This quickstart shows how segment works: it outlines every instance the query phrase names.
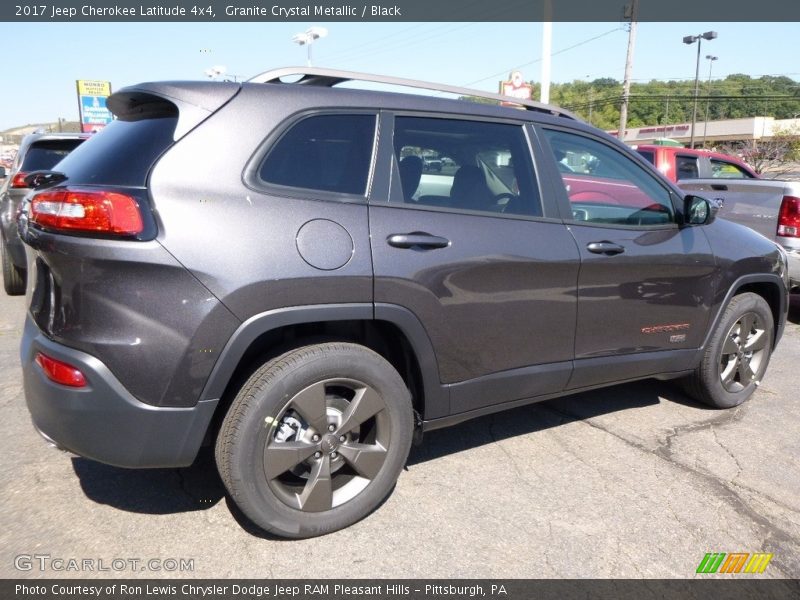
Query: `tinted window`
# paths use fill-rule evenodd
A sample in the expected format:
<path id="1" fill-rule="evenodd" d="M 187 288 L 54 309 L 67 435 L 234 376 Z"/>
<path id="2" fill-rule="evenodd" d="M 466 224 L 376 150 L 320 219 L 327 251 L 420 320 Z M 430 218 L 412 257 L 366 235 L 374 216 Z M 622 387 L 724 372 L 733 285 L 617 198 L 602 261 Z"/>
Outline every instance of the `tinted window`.
<path id="1" fill-rule="evenodd" d="M 65 157 L 83 141 L 82 139 L 72 139 L 68 140 L 45 140 L 32 143 L 25 155 L 22 161 L 21 170 L 25 172 L 40 170 L 49 170 Z"/>
<path id="2" fill-rule="evenodd" d="M 533 216 L 542 216 L 541 204 L 534 174 L 533 166 L 522 126 L 466 120 L 408 117 L 397 117 L 395 121 L 394 143 L 403 195 L 402 201 L 408 205 L 431 206 L 463 210 Z"/>
<path id="3" fill-rule="evenodd" d="M 172 144 L 177 116 L 156 118 L 147 118 L 133 121 L 115 120 L 80 146 L 59 164 L 59 170 L 67 175 L 70 184 L 92 184 L 134 186 L 144 186 L 150 169 L 155 161 L 168 146 Z"/>
<path id="4" fill-rule="evenodd" d="M 671 195 L 654 177 L 629 157 L 608 145 L 581 135 L 552 130 L 544 130 L 555 160 L 569 169 L 559 169 L 575 220 L 618 225 L 640 225 L 649 226 L 674 222 L 674 212 Z"/>
<path id="5" fill-rule="evenodd" d="M 711 158 L 711 176 L 714 178 L 737 179 L 748 179 L 753 177 L 749 173 L 737 165 L 720 159 L 715 159 Z"/>
<path id="6" fill-rule="evenodd" d="M 698 157 L 685 155 L 676 155 L 676 180 L 695 179 L 699 178 L 699 174 Z"/>
<path id="7" fill-rule="evenodd" d="M 365 195 L 374 141 L 375 115 L 320 115 L 306 118 L 296 124 L 282 136 L 270 151 L 259 170 L 260 179 L 270 184 L 330 192 Z"/>
<path id="8" fill-rule="evenodd" d="M 655 157 L 654 152 L 647 150 L 637 150 L 638 153 L 649 162 L 654 165 L 655 165 Z"/>

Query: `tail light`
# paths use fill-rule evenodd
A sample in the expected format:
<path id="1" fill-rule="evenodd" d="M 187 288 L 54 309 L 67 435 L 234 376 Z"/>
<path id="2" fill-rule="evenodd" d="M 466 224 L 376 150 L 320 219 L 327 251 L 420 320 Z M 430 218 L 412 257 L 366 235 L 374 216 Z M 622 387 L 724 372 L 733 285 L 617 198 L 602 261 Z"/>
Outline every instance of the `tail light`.
<path id="1" fill-rule="evenodd" d="M 29 174 L 26 172 L 17 172 L 13 177 L 9 187 L 14 188 L 29 188 L 25 181 L 25 177 Z"/>
<path id="2" fill-rule="evenodd" d="M 67 363 L 57 360 L 38 351 L 35 358 L 35 362 L 40 366 L 47 377 L 52 381 L 59 384 L 71 387 L 86 387 L 87 383 L 84 374 L 77 368 Z"/>
<path id="3" fill-rule="evenodd" d="M 144 228 L 138 201 L 133 197 L 115 191 L 74 188 L 66 187 L 49 190 L 37 193 L 32 199 L 29 211 L 29 218 L 31 222 L 49 230 L 64 231 L 89 232 L 125 236 L 141 234 Z"/>
<path id="4" fill-rule="evenodd" d="M 789 196 L 784 196 L 779 212 L 778 219 L 777 235 L 787 237 L 800 237 L 800 198 Z"/>

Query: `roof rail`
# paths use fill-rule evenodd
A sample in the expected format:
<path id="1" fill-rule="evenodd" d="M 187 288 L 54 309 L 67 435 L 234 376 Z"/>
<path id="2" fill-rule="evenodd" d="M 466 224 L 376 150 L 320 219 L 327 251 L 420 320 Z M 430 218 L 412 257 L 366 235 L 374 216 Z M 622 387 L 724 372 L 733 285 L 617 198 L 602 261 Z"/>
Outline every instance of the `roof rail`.
<path id="1" fill-rule="evenodd" d="M 310 67 L 287 67 L 263 72 L 247 81 L 253 83 L 282 83 L 281 78 L 301 74 L 301 78 L 290 85 L 306 85 L 330 87 L 349 81 L 360 81 L 385 84 L 443 92 L 464 96 L 472 96 L 504 102 L 512 102 L 527 109 L 580 120 L 576 115 L 558 107 L 528 100 L 517 99 L 499 94 L 454 86 L 401 78 L 331 69 Z"/>

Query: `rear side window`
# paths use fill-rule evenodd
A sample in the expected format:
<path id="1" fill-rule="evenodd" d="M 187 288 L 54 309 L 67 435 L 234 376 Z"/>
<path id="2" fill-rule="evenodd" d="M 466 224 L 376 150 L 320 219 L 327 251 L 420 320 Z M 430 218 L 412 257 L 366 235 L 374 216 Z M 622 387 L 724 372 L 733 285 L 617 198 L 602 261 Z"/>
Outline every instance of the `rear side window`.
<path id="1" fill-rule="evenodd" d="M 399 177 L 403 193 L 402 200 L 406 206 L 436 207 L 462 211 L 474 211 L 526 216 L 542 216 L 541 204 L 532 161 L 522 126 L 513 124 L 427 117 L 396 117 L 395 122 L 394 141 Z"/>
<path id="2" fill-rule="evenodd" d="M 83 141 L 82 139 L 71 139 L 67 140 L 44 140 L 32 143 L 25 155 L 22 161 L 21 171 L 27 172 L 39 170 L 49 170 L 63 159 Z"/>
<path id="3" fill-rule="evenodd" d="M 365 196 L 374 142 L 376 115 L 350 115 L 338 114 L 310 116 L 293 125 L 277 142 L 267 155 L 259 170 L 259 176 L 262 181 L 269 184 L 311 190 Z"/>
<path id="4" fill-rule="evenodd" d="M 178 119 L 176 110 L 174 116 L 128 120 L 117 119 L 93 136 L 63 160 L 59 165 L 59 170 L 67 175 L 69 184 L 90 184 L 132 186 L 145 186 L 148 174 L 155 161 L 173 142 L 173 136 Z"/>

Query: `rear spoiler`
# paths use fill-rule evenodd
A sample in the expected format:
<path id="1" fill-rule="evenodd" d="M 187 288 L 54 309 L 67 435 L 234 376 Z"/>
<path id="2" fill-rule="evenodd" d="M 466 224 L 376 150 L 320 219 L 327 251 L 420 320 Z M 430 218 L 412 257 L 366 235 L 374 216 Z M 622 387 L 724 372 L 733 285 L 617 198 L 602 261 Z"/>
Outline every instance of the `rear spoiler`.
<path id="1" fill-rule="evenodd" d="M 233 98 L 242 87 L 235 83 L 203 82 L 158 82 L 156 83 L 144 83 L 126 87 L 112 94 L 107 100 L 107 106 L 114 116 L 123 121 L 133 121 L 144 119 L 167 117 L 178 117 L 178 123 L 175 130 L 174 141 L 178 140 Z"/>

